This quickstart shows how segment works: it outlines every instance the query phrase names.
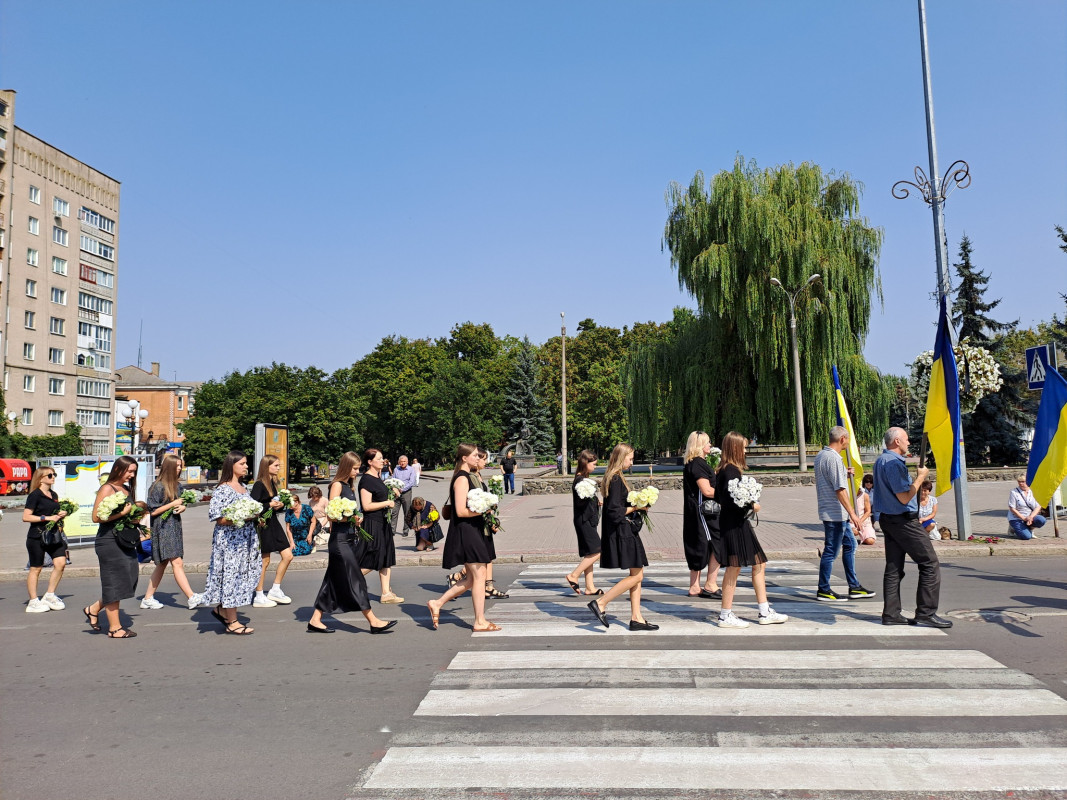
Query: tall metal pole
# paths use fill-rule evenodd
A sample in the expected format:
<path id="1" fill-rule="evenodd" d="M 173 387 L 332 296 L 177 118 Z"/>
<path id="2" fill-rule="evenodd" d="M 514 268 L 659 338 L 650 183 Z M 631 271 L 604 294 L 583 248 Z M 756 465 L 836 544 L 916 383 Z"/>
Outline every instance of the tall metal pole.
<path id="1" fill-rule="evenodd" d="M 566 382 L 566 339 L 565 312 L 561 312 L 561 377 L 562 411 L 562 446 L 561 450 L 563 458 L 561 466 L 561 471 L 565 474 L 569 473 L 567 467 L 568 463 L 567 452 L 567 405 Z"/>
<path id="2" fill-rule="evenodd" d="M 806 472 L 807 467 L 806 458 L 806 439 L 801 384 L 801 377 L 795 315 L 794 298 L 790 296 L 790 326 L 795 396 L 795 412 L 798 437 L 798 450 L 799 472 Z"/>

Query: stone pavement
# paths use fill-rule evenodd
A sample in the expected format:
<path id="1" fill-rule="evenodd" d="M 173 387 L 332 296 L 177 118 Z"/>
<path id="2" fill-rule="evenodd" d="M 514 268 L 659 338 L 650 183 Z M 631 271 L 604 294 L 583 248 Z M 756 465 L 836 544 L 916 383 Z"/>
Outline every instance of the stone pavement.
<path id="1" fill-rule="evenodd" d="M 502 531 L 495 539 L 499 562 L 544 562 L 578 560 L 572 521 L 570 495 L 506 495 L 501 502 Z M 972 527 L 976 536 L 1002 537 L 997 544 L 951 541 L 939 542 L 936 547 L 943 558 L 967 556 L 1067 555 L 1067 538 L 1053 538 L 1051 521 L 1033 540 L 1023 542 L 1007 536 L 1006 503 L 1013 481 L 971 482 Z M 817 558 L 823 542 L 822 524 L 817 519 L 814 486 L 766 487 L 756 535 L 771 559 Z M 681 537 L 682 499 L 681 491 L 663 491 L 652 515 L 653 529 L 641 532 L 650 561 L 684 560 Z M 26 573 L 25 526 L 19 509 L 11 508 L 0 523 L 0 580 L 23 580 Z M 185 557 L 187 573 L 206 573 L 212 533 L 205 504 L 190 509 L 185 516 Z M 396 536 L 398 564 L 440 565 L 441 545 L 433 552 L 415 553 L 413 538 Z M 449 473 L 424 473 L 422 485 L 415 491 L 440 507 L 447 495 Z M 97 575 L 97 560 L 90 546 L 72 549 L 73 564 L 67 569 L 67 576 Z M 954 500 L 951 492 L 940 498 L 938 522 L 955 530 Z M 323 549 L 313 554 L 295 559 L 290 569 L 325 569 L 326 555 Z M 858 557 L 883 558 L 880 535 L 878 545 L 858 547 Z M 145 564 L 141 572 L 149 574 L 153 565 Z M 1061 521 L 1067 537 L 1067 518 Z"/>

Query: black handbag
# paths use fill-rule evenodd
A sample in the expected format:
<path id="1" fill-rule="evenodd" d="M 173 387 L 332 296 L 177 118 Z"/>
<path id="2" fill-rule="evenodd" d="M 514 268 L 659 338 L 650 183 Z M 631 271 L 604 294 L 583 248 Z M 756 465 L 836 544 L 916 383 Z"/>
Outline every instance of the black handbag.
<path id="1" fill-rule="evenodd" d="M 444 535 L 440 523 L 435 521 L 427 531 L 428 536 L 427 537 L 432 544 L 440 541 L 444 538 Z"/>
<path id="2" fill-rule="evenodd" d="M 629 523 L 631 533 L 638 535 L 644 526 L 644 515 L 640 513 L 635 512 L 627 515 L 626 518 Z"/>
<path id="3" fill-rule="evenodd" d="M 129 526 L 122 528 L 115 527 L 114 531 L 115 537 L 120 546 L 130 550 L 135 550 L 140 545 L 140 533 L 136 526 Z"/>
<path id="4" fill-rule="evenodd" d="M 721 506 L 715 499 L 705 499 L 700 504 L 700 511 L 705 517 L 712 518 L 718 518 L 721 511 Z"/>

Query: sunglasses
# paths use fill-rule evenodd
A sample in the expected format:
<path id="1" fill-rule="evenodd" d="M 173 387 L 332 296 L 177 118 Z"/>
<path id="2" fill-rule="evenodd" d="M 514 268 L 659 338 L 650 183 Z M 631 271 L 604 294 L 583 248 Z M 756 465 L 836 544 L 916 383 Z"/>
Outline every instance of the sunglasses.
<path id="1" fill-rule="evenodd" d="M 56 477 L 56 473 L 47 473 L 42 476 L 44 478 L 54 478 Z"/>

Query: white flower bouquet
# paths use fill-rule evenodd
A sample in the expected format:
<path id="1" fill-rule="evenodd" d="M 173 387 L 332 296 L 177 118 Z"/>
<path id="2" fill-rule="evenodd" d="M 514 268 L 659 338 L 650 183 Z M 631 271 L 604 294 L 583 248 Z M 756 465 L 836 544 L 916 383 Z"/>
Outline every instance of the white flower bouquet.
<path id="1" fill-rule="evenodd" d="M 106 520 L 122 509 L 128 502 L 128 497 L 126 493 L 122 492 L 116 492 L 102 499 L 97 509 L 97 514 L 100 519 Z"/>
<path id="2" fill-rule="evenodd" d="M 283 508 L 287 509 L 291 507 L 293 500 L 291 492 L 285 489 L 280 489 L 278 494 L 274 499 L 280 502 L 283 506 Z"/>
<path id="3" fill-rule="evenodd" d="M 326 516 L 332 521 L 354 523 L 361 516 L 358 502 L 339 496 L 330 500 L 327 505 Z M 370 541 L 374 538 L 368 531 L 357 526 L 357 533 L 365 540 Z"/>
<path id="4" fill-rule="evenodd" d="M 198 501 L 199 499 L 199 494 L 193 490 L 183 490 L 177 499 L 183 504 L 187 506 Z M 173 507 L 164 512 L 160 517 L 161 521 L 166 520 L 174 511 Z"/>
<path id="5" fill-rule="evenodd" d="M 597 490 L 597 483 L 590 478 L 584 478 L 575 485 L 575 491 L 579 498 L 584 499 L 590 499 L 595 497 Z"/>
<path id="6" fill-rule="evenodd" d="M 123 530 L 129 528 L 137 529 L 142 534 L 147 535 L 147 532 L 141 522 L 147 513 L 147 508 L 141 506 L 144 504 L 134 504 L 129 513 L 118 521 L 116 526 L 116 530 Z"/>
<path id="7" fill-rule="evenodd" d="M 653 527 L 649 516 L 648 511 L 658 500 L 660 492 L 658 488 L 650 485 L 640 490 L 631 490 L 627 496 L 627 504 L 636 509 L 635 513 L 641 518 L 644 524 L 651 531 Z"/>
<path id="8" fill-rule="evenodd" d="M 222 511 L 222 517 L 227 520 L 235 527 L 239 528 L 245 526 L 250 521 L 258 518 L 262 511 L 262 504 L 246 496 L 240 498 Z"/>
<path id="9" fill-rule="evenodd" d="M 467 505 L 468 509 L 483 516 L 485 523 L 485 535 L 492 535 L 501 529 L 499 517 L 495 511 L 500 499 L 495 493 L 480 489 L 471 489 L 467 496 Z"/>
<path id="10" fill-rule="evenodd" d="M 388 478 L 383 481 L 389 491 L 389 495 L 388 499 L 395 501 L 400 497 L 404 490 L 404 482 L 398 479 L 392 478 Z"/>
<path id="11" fill-rule="evenodd" d="M 79 510 L 78 504 L 69 499 L 63 499 L 59 501 L 59 512 L 66 512 L 68 518 Z M 62 526 L 63 519 L 48 522 L 45 526 L 45 530 L 51 531 L 57 526 Z M 1 520 L 3 515 L 0 515 Z"/>
<path id="12" fill-rule="evenodd" d="M 503 496 L 504 492 L 504 487 L 503 476 L 499 474 L 496 474 L 489 477 L 488 482 L 488 489 L 499 498 Z"/>
<path id="13" fill-rule="evenodd" d="M 728 483 L 728 491 L 735 504 L 746 511 L 746 516 L 750 516 L 754 513 L 752 509 L 754 505 L 759 502 L 763 486 L 753 478 L 749 476 L 744 476 L 739 479 L 731 479 Z"/>
<path id="14" fill-rule="evenodd" d="M 712 470 L 716 470 L 721 460 L 722 450 L 713 446 L 706 459 L 708 464 Z"/>

